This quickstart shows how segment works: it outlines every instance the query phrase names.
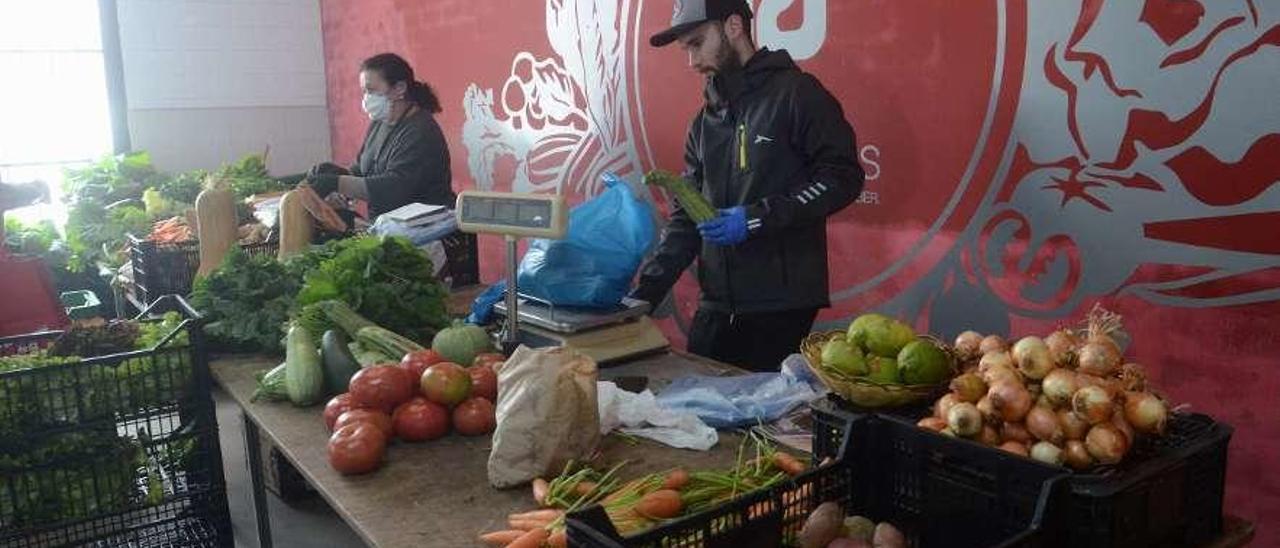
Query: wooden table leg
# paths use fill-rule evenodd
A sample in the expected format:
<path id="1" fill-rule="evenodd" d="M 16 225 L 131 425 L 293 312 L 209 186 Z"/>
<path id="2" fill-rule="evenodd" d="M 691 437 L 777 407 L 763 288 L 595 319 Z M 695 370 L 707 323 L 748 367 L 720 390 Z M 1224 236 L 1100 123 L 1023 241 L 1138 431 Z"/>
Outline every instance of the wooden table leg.
<path id="1" fill-rule="evenodd" d="M 252 490 L 259 544 L 259 548 L 272 548 L 273 544 L 263 477 L 261 449 L 258 427 L 250 418 L 247 413 L 242 412 L 242 416 L 249 472 Z"/>

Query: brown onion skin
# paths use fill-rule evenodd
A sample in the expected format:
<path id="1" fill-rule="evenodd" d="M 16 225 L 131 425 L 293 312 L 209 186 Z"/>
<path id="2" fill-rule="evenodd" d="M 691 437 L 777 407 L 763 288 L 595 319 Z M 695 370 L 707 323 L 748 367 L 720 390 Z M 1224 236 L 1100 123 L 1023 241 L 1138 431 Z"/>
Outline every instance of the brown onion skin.
<path id="1" fill-rule="evenodd" d="M 1103 423 L 1092 427 L 1086 437 L 1085 442 L 1086 448 L 1091 456 L 1100 464 L 1111 465 L 1119 463 L 1123 459 L 1129 448 L 1129 442 L 1121 431 L 1111 423 Z"/>
<path id="2" fill-rule="evenodd" d="M 936 417 L 943 419 L 944 421 L 948 419 L 949 410 L 957 403 L 961 403 L 956 395 L 952 393 L 948 393 L 941 397 L 935 405 L 934 409 Z"/>
<path id="3" fill-rule="evenodd" d="M 1017 441 L 1010 440 L 1002 443 L 999 448 L 1004 451 L 1025 457 L 1029 457 L 1029 452 L 1025 444 Z"/>
<path id="4" fill-rule="evenodd" d="M 1092 425 L 1096 425 L 1108 421 L 1113 414 L 1115 405 L 1104 389 L 1096 386 L 1086 386 L 1078 389 L 1072 400 L 1072 408 L 1075 413 Z"/>
<path id="5" fill-rule="evenodd" d="M 1065 440 L 1065 435 L 1057 416 L 1050 408 L 1037 407 L 1030 410 L 1026 418 L 1026 429 L 1039 440 L 1046 441 L 1060 446 Z"/>
<path id="6" fill-rule="evenodd" d="M 1161 399 L 1153 394 L 1145 392 L 1128 392 L 1125 397 L 1124 414 L 1126 420 L 1134 429 L 1144 433 L 1153 434 L 1162 434 L 1167 427 L 1168 415 L 1167 407 Z"/>
<path id="7" fill-rule="evenodd" d="M 981 443 L 988 446 L 998 446 L 1002 441 L 998 433 L 990 424 L 982 426 L 983 428 L 975 439 Z"/>
<path id="8" fill-rule="evenodd" d="M 1077 368 L 1081 372 L 1102 377 L 1107 377 L 1115 373 L 1120 365 L 1120 355 L 1112 347 L 1105 344 L 1094 342 L 1090 342 L 1081 346 L 1077 354 Z"/>
<path id="9" fill-rule="evenodd" d="M 1002 381 L 993 385 L 988 393 L 992 406 L 1006 422 L 1018 422 L 1022 421 L 1034 403 L 1030 394 L 1024 386 L 1006 381 Z"/>
<path id="10" fill-rule="evenodd" d="M 939 417 L 933 416 L 922 418 L 917 424 L 917 426 L 936 432 L 940 432 L 947 427 L 947 422 Z"/>
<path id="11" fill-rule="evenodd" d="M 1043 392 L 1055 405 L 1065 405 L 1069 403 L 1072 396 L 1079 387 L 1076 373 L 1067 369 L 1058 368 L 1049 373 L 1042 382 Z"/>
<path id="12" fill-rule="evenodd" d="M 1090 427 L 1087 421 L 1081 418 L 1072 411 L 1068 409 L 1061 409 L 1056 412 L 1057 417 L 1067 440 L 1083 440 L 1087 434 Z"/>
<path id="13" fill-rule="evenodd" d="M 1030 443 L 1034 438 L 1022 423 L 1010 422 L 1006 422 L 1001 427 L 1001 438 L 1007 441 L 1014 441 L 1019 442 L 1025 445 Z"/>
<path id="14" fill-rule="evenodd" d="M 1070 467 L 1076 470 L 1085 470 L 1094 465 L 1094 459 L 1089 453 L 1084 443 L 1079 440 L 1068 440 L 1064 448 L 1064 462 Z"/>
<path id="15" fill-rule="evenodd" d="M 1004 351 L 1008 350 L 1008 343 L 1002 336 L 992 334 L 984 337 L 980 343 L 979 348 L 980 353 L 984 355 L 991 352 Z"/>

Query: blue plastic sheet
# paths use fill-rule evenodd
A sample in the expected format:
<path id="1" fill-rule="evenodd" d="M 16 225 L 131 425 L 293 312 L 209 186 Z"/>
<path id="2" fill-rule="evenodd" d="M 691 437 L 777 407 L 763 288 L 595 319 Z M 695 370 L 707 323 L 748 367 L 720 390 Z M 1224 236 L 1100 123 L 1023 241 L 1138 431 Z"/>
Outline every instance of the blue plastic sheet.
<path id="1" fill-rule="evenodd" d="M 796 367 L 793 360 L 787 359 L 779 373 L 758 373 L 729 377 L 689 376 L 676 379 L 658 394 L 657 399 L 660 404 L 675 411 L 692 412 L 713 428 L 724 428 L 772 422 L 799 406 L 823 395 L 807 380 L 806 367 Z"/>
<path id="2" fill-rule="evenodd" d="M 563 240 L 533 240 L 520 264 L 517 279 L 520 293 L 558 305 L 597 308 L 608 308 L 618 305 L 629 291 L 633 277 L 657 237 L 653 206 L 635 195 L 626 182 L 611 174 L 605 174 L 603 178 L 606 188 L 604 192 L 572 209 L 569 214 L 569 224 L 566 236 Z"/>

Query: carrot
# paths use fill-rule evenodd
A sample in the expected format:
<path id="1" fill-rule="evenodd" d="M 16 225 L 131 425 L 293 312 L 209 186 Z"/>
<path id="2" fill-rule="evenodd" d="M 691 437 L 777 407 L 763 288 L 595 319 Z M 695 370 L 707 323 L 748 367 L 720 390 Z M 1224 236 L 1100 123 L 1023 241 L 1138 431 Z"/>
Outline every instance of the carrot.
<path id="1" fill-rule="evenodd" d="M 549 483 L 545 480 L 541 478 L 535 478 L 532 483 L 532 488 L 533 496 L 537 504 L 541 505 L 545 505 L 547 496 L 549 489 Z"/>
<path id="2" fill-rule="evenodd" d="M 690 476 L 686 470 L 678 468 L 669 472 L 664 481 L 663 489 L 676 490 L 682 489 L 689 482 Z"/>
<path id="3" fill-rule="evenodd" d="M 554 509 L 544 509 L 521 513 L 510 514 L 509 519 L 515 520 L 536 521 L 540 521 L 544 520 L 551 521 L 559 518 L 564 514 L 564 510 Z"/>
<path id="4" fill-rule="evenodd" d="M 663 489 L 645 495 L 636 505 L 634 509 L 637 514 L 650 519 L 670 519 L 679 514 L 683 506 L 680 494 L 675 490 Z"/>
<path id="5" fill-rule="evenodd" d="M 574 489 L 575 493 L 581 496 L 587 495 L 595 491 L 598 486 L 596 482 L 584 481 L 577 484 Z"/>
<path id="6" fill-rule="evenodd" d="M 480 535 L 480 541 L 491 546 L 506 546 L 526 533 L 522 530 L 508 530 L 506 531 L 499 531 L 487 533 Z"/>
<path id="7" fill-rule="evenodd" d="M 553 548 L 563 548 L 567 547 L 567 535 L 564 529 L 553 533 L 552 533 L 546 541 L 547 545 Z"/>
<path id="8" fill-rule="evenodd" d="M 514 530 L 521 530 L 525 531 L 538 528 L 544 528 L 551 524 L 554 520 L 542 519 L 517 519 L 509 518 L 508 523 L 509 527 Z"/>
<path id="9" fill-rule="evenodd" d="M 544 528 L 537 528 L 528 531 L 507 545 L 507 548 L 538 548 L 550 537 L 550 532 Z"/>
<path id="10" fill-rule="evenodd" d="M 773 464 L 782 471 L 793 477 L 798 475 L 805 470 L 805 466 L 796 458 L 786 453 L 779 451 L 773 455 Z"/>

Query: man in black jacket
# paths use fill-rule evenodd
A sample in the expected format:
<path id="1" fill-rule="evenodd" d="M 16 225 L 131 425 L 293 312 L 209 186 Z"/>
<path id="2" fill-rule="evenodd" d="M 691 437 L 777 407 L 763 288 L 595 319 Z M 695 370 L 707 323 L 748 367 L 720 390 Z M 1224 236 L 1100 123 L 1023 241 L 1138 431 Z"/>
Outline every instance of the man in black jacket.
<path id="1" fill-rule="evenodd" d="M 751 11 L 744 0 L 677 0 L 671 28 L 650 38 L 652 46 L 661 47 L 677 40 L 689 56 L 690 67 L 707 76 L 706 103 L 691 123 L 685 147 L 686 177 L 720 213 L 716 219 L 697 225 L 677 205 L 654 256 L 646 262 L 632 297 L 657 305 L 664 299 L 684 269 L 697 257 L 701 300 L 689 333 L 689 351 L 753 370 L 777 370 L 783 358 L 797 350 L 801 339 L 809 332 L 819 309 L 829 306 L 826 218 L 852 203 L 861 191 L 865 175 L 856 158 L 856 139 L 839 103 L 814 77 L 801 71 L 786 52 L 756 48 L 750 34 Z"/>

